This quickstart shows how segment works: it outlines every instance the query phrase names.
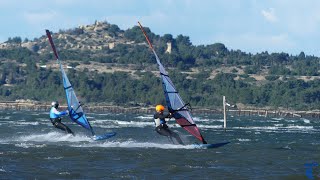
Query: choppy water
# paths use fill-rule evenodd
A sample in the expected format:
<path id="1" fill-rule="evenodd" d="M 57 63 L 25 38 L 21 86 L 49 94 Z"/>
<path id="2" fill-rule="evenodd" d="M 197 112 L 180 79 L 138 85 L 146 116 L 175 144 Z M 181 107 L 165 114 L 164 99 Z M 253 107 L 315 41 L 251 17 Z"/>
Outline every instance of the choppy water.
<path id="1" fill-rule="evenodd" d="M 0 112 L 0 179 L 304 179 L 320 176 L 320 167 L 316 165 L 320 160 L 319 154 L 320 146 L 320 124 L 319 119 L 247 117 L 229 117 L 227 133 L 222 130 L 223 121 L 222 115 L 206 116 L 195 115 L 195 119 L 204 136 L 210 144 L 225 141 L 231 141 L 228 145 L 215 149 L 196 149 L 191 144 L 197 141 L 185 131 L 175 124 L 173 120 L 169 123 L 170 127 L 181 135 L 185 143 L 190 144 L 185 146 L 171 144 L 168 139 L 157 134 L 154 130 L 152 115 L 142 114 L 88 114 L 89 119 L 97 134 L 113 131 L 117 132 L 117 136 L 105 141 L 93 141 L 84 129 L 64 118 L 64 122 L 76 133 L 75 137 L 65 134 L 61 131 L 52 127 L 48 119 L 47 113 L 31 112 Z"/>

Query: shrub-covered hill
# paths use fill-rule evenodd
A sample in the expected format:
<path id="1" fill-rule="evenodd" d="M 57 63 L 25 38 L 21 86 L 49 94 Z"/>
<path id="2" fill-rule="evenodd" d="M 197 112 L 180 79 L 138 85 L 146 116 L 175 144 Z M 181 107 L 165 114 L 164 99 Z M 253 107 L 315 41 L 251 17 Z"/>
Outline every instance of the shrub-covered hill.
<path id="1" fill-rule="evenodd" d="M 168 33 L 162 36 L 152 33 L 149 28 L 145 28 L 159 56 L 184 100 L 195 106 L 211 108 L 221 106 L 222 96 L 225 95 L 230 102 L 259 107 L 265 106 L 298 109 L 319 109 L 320 94 L 319 85 L 319 57 L 305 55 L 302 51 L 297 57 L 283 52 L 277 53 L 260 52 L 256 54 L 246 53 L 239 50 L 230 50 L 221 43 L 196 46 L 191 43 L 189 37 L 181 35 L 174 37 Z M 146 43 L 143 35 L 138 26 L 122 31 L 117 25 L 113 25 L 106 22 L 96 22 L 91 25 L 82 26 L 72 29 L 53 32 L 53 38 L 58 50 L 60 57 L 64 64 L 71 82 L 82 101 L 91 102 L 100 102 L 123 105 L 128 104 L 139 104 L 146 105 L 151 104 L 164 103 L 164 98 L 155 60 Z M 44 36 L 30 40 L 17 37 L 10 38 L 0 45 L 0 100 L 30 99 L 40 101 L 50 101 L 56 99 L 63 101 L 65 97 L 61 82 L 61 77 L 44 31 Z"/>

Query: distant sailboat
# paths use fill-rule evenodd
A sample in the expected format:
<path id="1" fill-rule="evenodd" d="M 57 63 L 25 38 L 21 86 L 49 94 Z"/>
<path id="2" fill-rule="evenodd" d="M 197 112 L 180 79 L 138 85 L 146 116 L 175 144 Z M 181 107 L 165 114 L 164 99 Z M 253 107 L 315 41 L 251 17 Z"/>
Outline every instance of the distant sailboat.
<path id="1" fill-rule="evenodd" d="M 59 57 L 54 44 L 52 38 L 51 34 L 49 30 L 46 30 L 46 33 L 52 48 L 55 56 L 59 65 L 63 80 L 63 84 L 66 95 L 67 102 L 69 113 L 70 119 L 83 127 L 91 132 L 92 135 L 94 140 L 101 140 L 109 138 L 115 136 L 116 134 L 115 132 L 103 134 L 104 135 L 95 135 L 95 133 L 88 120 L 83 110 L 82 105 L 78 100 L 75 93 L 73 88 L 65 72 L 59 59 Z"/>
<path id="2" fill-rule="evenodd" d="M 187 131 L 203 143 L 198 145 L 200 146 L 208 148 L 212 148 L 222 146 L 229 143 L 230 142 L 226 142 L 215 144 L 207 144 L 207 143 L 203 137 L 194 121 L 188 108 L 188 104 L 185 104 L 179 94 L 172 82 L 169 76 L 164 67 L 161 63 L 149 39 L 140 22 L 138 22 L 139 25 L 156 59 L 159 69 L 163 87 L 165 97 L 169 112 L 174 112 L 173 116 L 178 124 Z"/>

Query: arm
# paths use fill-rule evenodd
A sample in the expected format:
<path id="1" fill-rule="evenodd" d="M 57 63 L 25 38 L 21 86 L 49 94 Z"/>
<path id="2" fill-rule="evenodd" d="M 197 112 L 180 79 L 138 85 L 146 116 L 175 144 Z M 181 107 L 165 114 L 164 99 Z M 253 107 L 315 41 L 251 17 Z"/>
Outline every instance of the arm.
<path id="1" fill-rule="evenodd" d="M 53 113 L 60 117 L 61 116 L 67 115 L 68 113 L 67 109 L 66 111 L 63 111 L 59 112 L 56 108 L 55 110 L 54 108 Z"/>
<path id="2" fill-rule="evenodd" d="M 154 118 L 164 119 L 167 118 L 171 118 L 171 115 L 169 113 L 165 113 L 161 114 L 158 113 L 154 115 Z"/>

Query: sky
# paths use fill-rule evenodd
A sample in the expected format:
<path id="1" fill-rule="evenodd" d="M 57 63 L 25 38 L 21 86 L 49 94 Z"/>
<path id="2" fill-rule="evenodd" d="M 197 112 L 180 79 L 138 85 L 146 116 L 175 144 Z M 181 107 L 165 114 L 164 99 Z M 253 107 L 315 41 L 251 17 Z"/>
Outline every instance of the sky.
<path id="1" fill-rule="evenodd" d="M 284 52 L 293 55 L 299 55 L 302 51 L 307 55 L 312 55 L 320 57 L 320 0 L 314 0 L 220 0 L 107 0 L 27 0 L 0 0 L 0 43 L 4 42 L 10 37 L 17 37 L 32 39 L 45 35 L 45 28 L 55 32 L 85 25 L 92 24 L 96 21 L 104 21 L 118 25 L 123 31 L 136 25 L 139 20 L 143 26 L 150 28 L 153 33 L 160 35 L 171 34 L 175 37 L 181 34 L 189 37 L 193 45 L 207 45 L 217 43 L 223 43 L 230 50 L 238 50 L 254 54 L 266 51 L 278 53 Z"/>

